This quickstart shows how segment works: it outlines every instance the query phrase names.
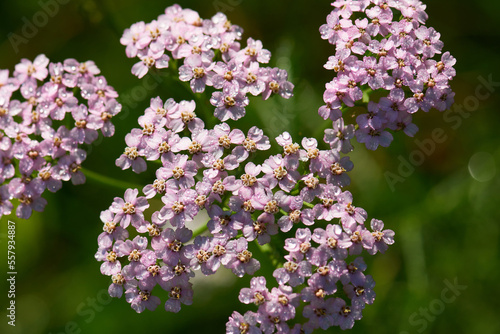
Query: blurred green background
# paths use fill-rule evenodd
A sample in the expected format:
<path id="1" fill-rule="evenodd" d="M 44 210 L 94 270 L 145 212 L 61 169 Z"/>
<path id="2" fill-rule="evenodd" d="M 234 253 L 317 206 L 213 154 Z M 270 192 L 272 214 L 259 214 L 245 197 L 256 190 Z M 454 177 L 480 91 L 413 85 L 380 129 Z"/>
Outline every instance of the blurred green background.
<path id="1" fill-rule="evenodd" d="M 456 92 L 455 103 L 467 106 L 471 113 L 462 114 L 420 113 L 414 118 L 421 131 L 412 140 L 399 132 L 390 148 L 369 152 L 358 144 L 351 157 L 355 164 L 350 190 L 354 195 L 354 204 L 365 208 L 370 216 L 384 220 L 386 227 L 396 231 L 396 244 L 386 253 L 367 258 L 369 272 L 377 282 L 375 304 L 364 309 L 364 319 L 355 325 L 352 333 L 500 333 L 500 294 L 496 286 L 500 280 L 499 259 L 500 150 L 498 89 L 485 99 L 474 100 L 482 78 L 500 82 L 499 41 L 500 1 L 441 0 L 428 2 L 429 24 L 441 33 L 445 46 L 457 59 L 457 76 L 452 85 Z M 103 291 L 109 284 L 108 278 L 101 275 L 93 256 L 97 248 L 97 236 L 103 230 L 98 214 L 110 205 L 114 197 L 123 195 L 122 189 L 105 186 L 89 179 L 85 185 L 76 186 L 66 183 L 57 194 L 44 194 L 49 203 L 43 213 L 36 213 L 27 222 L 10 216 L 16 223 L 17 280 L 16 285 L 17 322 L 15 328 L 6 325 L 7 282 L 3 278 L 0 287 L 0 333 L 199 333 L 221 333 L 232 310 L 246 311 L 237 299 L 238 289 L 249 284 L 249 276 L 239 280 L 227 273 L 196 281 L 194 304 L 175 315 L 165 312 L 162 304 L 155 312 L 135 313 L 123 299 L 110 301 Z M 56 14 L 16 51 L 7 38 L 9 33 L 22 34 L 23 25 L 41 10 L 44 1 L 0 1 L 0 68 L 12 70 L 22 57 L 32 59 L 43 52 L 53 61 L 75 58 L 81 61 L 94 60 L 111 85 L 120 93 L 124 111 L 114 122 L 117 129 L 115 136 L 94 147 L 83 167 L 107 176 L 143 185 L 153 179 L 152 171 L 139 175 L 116 168 L 113 161 L 123 152 L 125 134 L 137 125 L 137 118 L 148 105 L 151 97 L 183 99 L 188 98 L 182 89 L 166 80 L 153 89 L 145 89 L 144 80 L 154 83 L 153 78 L 138 80 L 129 72 L 136 59 L 127 59 L 119 40 L 123 30 L 138 21 L 151 22 L 173 1 L 62 0 Z M 331 80 L 333 74 L 322 67 L 334 49 L 321 39 L 318 30 L 330 11 L 329 1 L 253 1 L 247 0 L 177 1 L 181 6 L 197 10 L 204 19 L 210 17 L 219 9 L 225 9 L 231 21 L 245 28 L 245 37 L 260 39 L 273 54 L 271 65 L 286 68 L 295 87 L 295 95 L 289 102 L 276 98 L 264 103 L 254 98 L 245 119 L 237 123 L 246 128 L 258 124 L 272 137 L 286 130 L 297 137 L 318 135 L 323 125 L 317 113 L 325 83 Z M 445 137 L 414 171 L 391 189 L 385 176 L 388 171 L 397 175 L 402 159 L 406 161 L 419 150 L 416 140 L 430 140 L 435 129 L 442 129 Z M 0 273 L 6 273 L 6 251 L 7 217 L 1 217 Z M 444 289 L 454 281 L 462 286 L 453 302 L 443 303 L 454 294 Z"/>

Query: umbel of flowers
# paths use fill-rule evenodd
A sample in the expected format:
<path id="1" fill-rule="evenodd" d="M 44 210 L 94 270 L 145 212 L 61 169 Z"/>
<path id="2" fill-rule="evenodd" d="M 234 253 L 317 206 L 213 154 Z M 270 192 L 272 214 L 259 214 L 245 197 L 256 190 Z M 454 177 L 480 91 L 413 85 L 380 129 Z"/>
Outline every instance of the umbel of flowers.
<path id="1" fill-rule="evenodd" d="M 119 167 L 140 173 L 146 169 L 148 161 L 156 161 L 156 180 L 141 189 L 129 189 L 101 214 L 104 231 L 99 235 L 96 259 L 101 262 L 101 273 L 111 277 L 110 296 L 125 298 L 137 312 L 155 309 L 161 302 L 154 289 L 163 289 L 169 293 L 164 305 L 166 311 L 179 312 L 182 304 L 191 305 L 194 293 L 191 279 L 197 270 L 208 277 L 224 266 L 239 277 L 252 275 L 250 287 L 240 290 L 239 301 L 257 307 L 242 314 L 234 311 L 226 325 L 226 333 L 308 333 L 333 326 L 348 329 L 361 318 L 364 307 L 375 300 L 374 279 L 365 273 L 366 264 L 360 255 L 382 253 L 393 243 L 394 231 L 385 230 L 382 220 L 369 219 L 366 210 L 354 205 L 352 194 L 344 188 L 350 184 L 348 173 L 354 167 L 347 154 L 353 149 L 350 141 L 355 136 L 373 150 L 390 142 L 384 129 L 398 123 L 397 128 L 413 135 L 416 129 L 407 121 L 415 111 L 408 93 L 417 94 L 408 83 L 418 84 L 425 68 L 428 76 L 422 87 L 423 100 L 438 108 L 448 105 L 453 94 L 447 87 L 427 84 L 431 78 L 442 83 L 441 75 L 452 76 L 451 57 L 432 64 L 427 49 L 395 41 L 392 37 L 399 24 L 392 19 L 398 9 L 402 14 L 402 24 L 417 28 L 426 16 L 419 1 L 337 1 L 327 24 L 321 28 L 323 36 L 335 44 L 340 58 L 330 58 L 329 64 L 340 65 L 337 75 L 325 91 L 325 106 L 319 109 L 320 115 L 333 121 L 333 129 L 327 129 L 322 143 L 314 138 L 304 138 L 297 143 L 286 131 L 275 139 L 282 152 L 275 155 L 265 154 L 271 147 L 271 140 L 255 125 L 246 132 L 230 127 L 225 120 L 244 117 L 249 94 L 260 95 L 265 99 L 274 93 L 286 98 L 291 97 L 293 85 L 287 81 L 287 71 L 262 67 L 271 57 L 258 41 L 248 39 L 246 48 L 240 45 L 242 29 L 228 22 L 225 15 L 220 13 L 208 20 L 202 20 L 196 12 L 175 5 L 166 9 L 164 14 L 149 24 L 137 23 L 125 31 L 122 42 L 127 48 L 127 56 L 141 58 L 131 71 L 141 77 L 152 67 L 163 68 L 183 59 L 178 71 L 180 80 L 189 82 L 194 93 L 201 93 L 208 85 L 214 91 L 210 100 L 221 123 L 207 129 L 195 101 L 154 98 L 138 121 L 141 128 L 133 129 L 125 138 L 127 146 L 116 162 Z M 266 253 L 276 267 L 272 277 L 256 276 L 261 264 L 252 251 L 258 248 Z M 366 107 L 370 113 L 357 119 L 357 124 L 344 124 L 342 116 L 355 104 Z M 358 59 L 353 50 L 364 47 L 359 45 L 382 44 L 383 55 L 362 52 L 365 58 Z M 193 221 L 200 211 L 206 211 L 210 220 L 194 232 Z M 379 103 L 371 102 L 365 96 L 383 90 L 391 91 Z M 381 107 L 397 93 L 404 98 L 386 110 Z M 152 199 L 161 199 L 163 205 L 152 213 L 148 211 Z M 372 68 L 385 84 L 372 87 Z M 393 68 L 390 59 L 395 58 L 398 65 L 400 57 L 406 62 L 404 67 Z M 433 36 L 428 38 L 434 42 L 434 53 L 440 53 L 440 45 Z M 389 85 L 398 77 L 405 83 L 398 87 Z M 295 318 L 300 310 L 305 323 L 296 323 Z M 366 125 L 374 131 L 363 138 Z M 409 37 L 416 36 L 412 29 L 406 28 Z M 351 15 L 360 16 L 354 24 L 350 19 Z M 370 71 L 361 66 L 366 59 Z M 414 11 L 406 11 L 406 4 Z"/>
<path id="2" fill-rule="evenodd" d="M 97 139 L 99 129 L 106 138 L 114 134 L 114 128 L 111 119 L 121 111 L 121 106 L 116 100 L 118 95 L 103 76 L 99 75 L 100 71 L 92 61 L 80 62 L 70 58 L 61 63 L 49 63 L 49 59 L 43 53 L 32 62 L 24 58 L 16 65 L 12 78 L 7 70 L 0 70 L 0 216 L 10 214 L 14 207 L 13 202 L 18 203 L 16 214 L 19 218 L 28 219 L 33 211 L 43 211 L 47 201 L 41 196 L 46 189 L 54 193 L 61 188 L 62 182 L 71 180 L 73 184 L 83 184 L 86 178 L 80 170 L 82 162 L 86 159 L 85 145 L 89 145 Z"/>
<path id="3" fill-rule="evenodd" d="M 449 82 L 456 74 L 453 67 L 457 61 L 448 52 L 442 53 L 443 43 L 440 39 L 440 34 L 433 28 L 424 26 L 428 15 L 424 12 L 426 7 L 420 0 L 360 0 L 358 1 L 336 1 L 331 5 L 336 8 L 327 16 L 327 23 L 320 27 L 321 36 L 335 46 L 335 55 L 331 56 L 324 67 L 335 71 L 337 75 L 326 87 L 324 94 L 325 105 L 318 110 L 321 116 L 334 122 L 333 131 L 327 131 L 325 139 L 329 141 L 335 137 L 336 130 L 344 126 L 342 115 L 361 102 L 368 102 L 366 113 L 356 116 L 355 133 L 358 142 L 365 144 L 368 149 L 374 150 L 379 146 L 388 147 L 394 138 L 388 130 L 403 131 L 412 138 L 419 129 L 412 122 L 412 115 L 419 110 L 427 112 L 432 108 L 443 111 L 451 107 L 455 93 L 450 89 Z"/>

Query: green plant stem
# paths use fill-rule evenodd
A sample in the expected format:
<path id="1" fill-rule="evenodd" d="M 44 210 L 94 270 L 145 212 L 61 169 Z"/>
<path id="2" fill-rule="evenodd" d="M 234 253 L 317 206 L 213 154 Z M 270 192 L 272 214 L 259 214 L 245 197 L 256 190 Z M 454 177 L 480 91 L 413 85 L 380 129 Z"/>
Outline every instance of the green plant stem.
<path id="1" fill-rule="evenodd" d="M 311 208 L 314 208 L 314 205 L 310 203 L 304 201 L 304 203 L 303 201 L 304 206 Z"/>
<path id="2" fill-rule="evenodd" d="M 194 238 L 202 234 L 206 231 L 208 230 L 207 221 L 207 223 L 204 224 L 198 228 L 193 232 L 193 236 L 192 237 Z"/>
<path id="3" fill-rule="evenodd" d="M 125 190 L 130 188 L 135 189 L 133 188 L 142 189 L 143 186 L 138 185 L 106 176 L 100 174 L 92 171 L 85 168 L 81 168 L 82 173 L 83 172 L 87 179 L 103 185 L 109 186 L 120 189 L 125 189 Z"/>
<path id="4" fill-rule="evenodd" d="M 363 91 L 363 97 L 362 102 L 367 105 L 369 103 L 370 99 L 370 94 L 374 92 L 373 91 L 371 88 L 367 88 L 367 89 Z"/>

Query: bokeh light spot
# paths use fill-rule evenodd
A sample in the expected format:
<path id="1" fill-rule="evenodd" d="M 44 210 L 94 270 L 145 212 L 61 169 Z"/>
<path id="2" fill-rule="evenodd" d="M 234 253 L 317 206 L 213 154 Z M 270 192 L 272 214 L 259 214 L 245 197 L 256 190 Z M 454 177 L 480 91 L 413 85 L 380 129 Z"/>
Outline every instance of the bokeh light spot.
<path id="1" fill-rule="evenodd" d="M 478 152 L 473 155 L 469 161 L 468 167 L 470 175 L 476 180 L 480 182 L 485 182 L 489 181 L 495 177 L 496 173 L 496 166 L 493 155 L 487 152 Z"/>

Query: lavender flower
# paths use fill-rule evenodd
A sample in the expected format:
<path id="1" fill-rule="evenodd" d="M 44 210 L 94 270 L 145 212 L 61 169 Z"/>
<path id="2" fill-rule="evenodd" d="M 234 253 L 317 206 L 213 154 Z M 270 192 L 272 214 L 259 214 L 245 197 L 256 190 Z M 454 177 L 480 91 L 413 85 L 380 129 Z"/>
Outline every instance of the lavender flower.
<path id="1" fill-rule="evenodd" d="M 137 228 L 144 224 L 144 218 L 143 211 L 149 207 L 149 203 L 147 201 L 145 197 L 137 197 L 139 191 L 136 189 L 129 189 L 125 192 L 124 199 L 116 197 L 110 209 L 111 212 L 116 214 L 115 218 L 118 223 L 124 228 L 128 227 L 130 223 Z"/>
<path id="2" fill-rule="evenodd" d="M 260 264 L 253 256 L 252 252 L 248 251 L 248 242 L 243 238 L 237 238 L 239 239 L 229 241 L 226 247 L 227 256 L 222 263 L 226 268 L 231 269 L 234 274 L 239 277 L 242 277 L 246 274 L 252 275 L 260 268 Z"/>
<path id="3" fill-rule="evenodd" d="M 132 287 L 125 291 L 125 295 L 127 302 L 131 304 L 132 309 L 139 313 L 143 312 L 146 308 L 153 312 L 160 303 L 160 298 L 156 296 L 152 295 L 150 291 L 142 291 L 135 287 Z"/>
<path id="4" fill-rule="evenodd" d="M 226 334 L 238 334 L 242 333 L 255 334 L 261 334 L 262 332 L 256 325 L 256 317 L 255 313 L 249 311 L 244 314 L 244 316 L 235 311 L 231 316 L 228 323 L 226 325 Z"/>

